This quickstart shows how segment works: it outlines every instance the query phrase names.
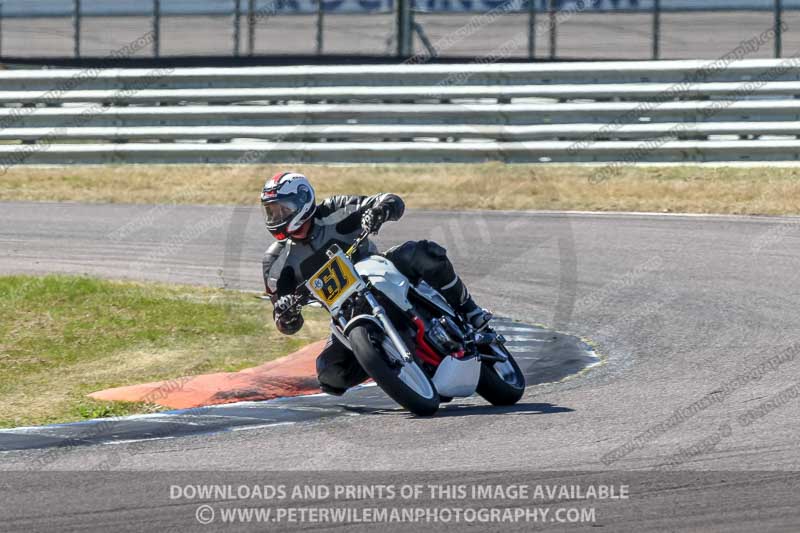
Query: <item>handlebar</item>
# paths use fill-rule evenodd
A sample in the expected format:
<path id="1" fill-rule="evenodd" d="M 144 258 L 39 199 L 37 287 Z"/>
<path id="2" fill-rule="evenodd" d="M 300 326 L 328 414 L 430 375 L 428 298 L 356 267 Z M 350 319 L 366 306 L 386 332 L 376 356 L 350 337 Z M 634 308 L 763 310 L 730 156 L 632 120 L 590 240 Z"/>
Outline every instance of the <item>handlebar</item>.
<path id="1" fill-rule="evenodd" d="M 355 253 L 360 245 L 370 234 L 368 230 L 363 230 L 355 240 L 348 250 L 345 252 L 348 258 L 352 258 Z"/>

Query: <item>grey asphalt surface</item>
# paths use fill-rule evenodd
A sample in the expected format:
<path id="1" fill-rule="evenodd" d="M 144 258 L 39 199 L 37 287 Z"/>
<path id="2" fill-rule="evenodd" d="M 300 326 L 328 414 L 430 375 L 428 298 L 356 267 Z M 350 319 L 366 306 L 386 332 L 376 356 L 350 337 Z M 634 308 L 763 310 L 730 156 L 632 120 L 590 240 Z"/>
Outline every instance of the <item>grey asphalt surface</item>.
<path id="1" fill-rule="evenodd" d="M 453 471 L 451 477 L 467 482 L 480 470 L 573 471 L 576 479 L 592 479 L 590 472 L 664 469 L 685 473 L 666 481 L 654 474 L 639 486 L 643 494 L 635 505 L 617 509 L 617 530 L 798 530 L 798 476 L 783 473 L 798 470 L 800 425 L 797 415 L 798 352 L 797 303 L 800 293 L 800 219 L 670 216 L 615 214 L 409 212 L 401 222 L 387 225 L 378 242 L 382 246 L 408 239 L 431 238 L 443 243 L 480 303 L 504 315 L 590 338 L 607 358 L 607 363 L 567 382 L 530 387 L 518 409 L 495 413 L 473 402 L 464 402 L 464 414 L 423 420 L 397 412 L 361 415 L 332 420 L 170 440 L 1 454 L 2 470 L 59 470 L 236 471 L 337 470 Z M 69 272 L 259 290 L 260 254 L 268 242 L 255 208 L 172 206 L 168 207 L 0 203 L 0 272 Z M 71 488 L 69 478 L 50 479 L 28 516 L 44 529 L 77 503 L 56 495 Z M 79 514 L 96 526 L 110 523 L 109 509 L 119 509 L 110 501 L 94 498 Z M 181 527 L 179 508 L 162 499 L 156 515 Z M 708 481 L 696 471 L 732 471 L 724 481 Z M 126 490 L 123 478 L 109 478 L 108 494 Z M 559 408 L 547 413 L 531 412 L 530 405 L 546 403 Z M 33 492 L 37 482 L 26 478 L 18 484 Z M 136 507 L 140 513 L 155 509 L 147 505 Z"/>
<path id="2" fill-rule="evenodd" d="M 236 389 L 222 385 L 217 395 L 236 403 L 209 405 L 145 415 L 98 419 L 62 424 L 0 430 L 0 452 L 41 448 L 59 448 L 169 438 L 243 430 L 287 424 L 305 423 L 356 414 L 374 414 L 401 410 L 399 406 L 374 384 L 351 388 L 341 397 L 324 394 L 314 394 L 261 401 L 252 401 L 253 390 L 248 386 Z M 506 346 L 523 372 L 528 386 L 559 381 L 577 374 L 601 362 L 595 351 L 581 339 L 536 326 L 495 316 L 492 328 L 507 339 Z M 442 404 L 436 416 L 462 416 L 464 406 L 459 402 Z M 550 413 L 568 410 L 545 404 L 525 405 L 526 413 Z M 316 376 L 297 379 L 299 386 L 316 386 Z M 520 408 L 516 406 L 499 410 L 487 405 L 486 410 L 495 414 L 505 411 L 519 412 Z M 178 380 L 168 384 L 169 388 L 192 387 Z M 160 388 L 154 388 L 151 394 L 157 394 Z"/>

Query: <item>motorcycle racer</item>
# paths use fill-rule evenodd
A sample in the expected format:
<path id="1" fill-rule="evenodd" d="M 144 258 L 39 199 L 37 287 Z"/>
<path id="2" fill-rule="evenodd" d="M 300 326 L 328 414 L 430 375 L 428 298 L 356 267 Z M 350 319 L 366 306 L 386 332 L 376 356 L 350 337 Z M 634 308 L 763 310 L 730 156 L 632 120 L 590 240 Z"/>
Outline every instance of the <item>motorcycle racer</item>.
<path id="1" fill-rule="evenodd" d="M 266 291 L 273 304 L 273 317 L 278 330 L 287 335 L 295 334 L 303 326 L 303 317 L 291 296 L 297 286 L 313 274 L 327 261 L 326 250 L 335 243 L 343 249 L 348 248 L 362 230 L 376 233 L 385 221 L 398 221 L 402 217 L 405 207 L 401 197 L 387 192 L 369 196 L 333 196 L 317 204 L 313 187 L 304 175 L 294 172 L 279 172 L 265 182 L 261 195 L 261 206 L 267 228 L 277 241 L 266 250 L 261 264 Z M 433 241 L 423 240 L 406 242 L 382 253 L 413 283 L 423 280 L 442 294 L 451 306 L 477 329 L 485 328 L 493 315 L 476 305 L 448 258 L 445 249 Z M 316 362 L 318 379 L 324 392 L 337 395 L 362 382 L 368 377 L 349 350 L 332 335 Z M 376 246 L 367 239 L 361 245 L 357 253 L 357 259 L 378 253 Z"/>

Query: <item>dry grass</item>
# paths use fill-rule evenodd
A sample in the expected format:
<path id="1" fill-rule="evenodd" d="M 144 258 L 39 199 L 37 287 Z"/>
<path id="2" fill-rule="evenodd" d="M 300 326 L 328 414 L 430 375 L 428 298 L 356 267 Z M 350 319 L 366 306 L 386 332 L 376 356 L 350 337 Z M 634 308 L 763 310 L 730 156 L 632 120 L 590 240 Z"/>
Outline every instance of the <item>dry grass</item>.
<path id="1" fill-rule="evenodd" d="M 602 171 L 600 167 L 515 165 L 488 163 L 472 165 L 441 164 L 435 165 L 292 165 L 312 178 L 321 197 L 333 194 L 368 194 L 381 191 L 391 191 L 403 195 L 409 207 L 429 209 L 536 209 L 650 211 L 753 214 L 800 214 L 800 168 L 622 167 L 608 179 L 596 180 Z M 262 184 L 266 177 L 283 168 L 279 165 L 235 166 L 173 166 L 161 165 L 48 168 L 13 168 L 0 179 L 0 200 L 68 201 L 130 203 L 255 204 Z"/>

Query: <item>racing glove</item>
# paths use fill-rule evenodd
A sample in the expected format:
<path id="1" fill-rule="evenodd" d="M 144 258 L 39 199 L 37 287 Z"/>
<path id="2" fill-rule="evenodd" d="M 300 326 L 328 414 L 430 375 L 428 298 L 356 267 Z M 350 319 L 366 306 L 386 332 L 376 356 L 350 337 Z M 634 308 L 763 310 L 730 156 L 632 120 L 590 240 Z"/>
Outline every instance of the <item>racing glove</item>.
<path id="1" fill-rule="evenodd" d="M 277 327 L 281 333 L 288 335 L 292 335 L 301 329 L 304 323 L 300 308 L 297 304 L 296 298 L 292 295 L 287 295 L 280 298 L 274 303 L 273 316 Z"/>
<path id="2" fill-rule="evenodd" d="M 377 233 L 382 225 L 388 217 L 388 208 L 385 206 L 376 206 L 366 210 L 362 216 L 361 222 L 363 230 L 373 234 Z"/>

